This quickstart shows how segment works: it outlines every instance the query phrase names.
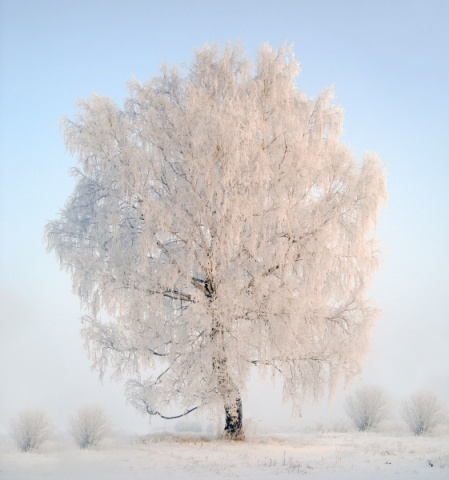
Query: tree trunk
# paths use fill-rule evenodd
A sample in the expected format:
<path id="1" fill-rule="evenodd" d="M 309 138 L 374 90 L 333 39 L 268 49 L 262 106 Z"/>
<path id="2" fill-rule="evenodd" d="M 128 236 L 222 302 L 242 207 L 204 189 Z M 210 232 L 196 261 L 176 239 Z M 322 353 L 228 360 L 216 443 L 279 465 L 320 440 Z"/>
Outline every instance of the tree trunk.
<path id="1" fill-rule="evenodd" d="M 242 438 L 243 419 L 242 410 L 242 403 L 239 390 L 229 373 L 227 360 L 224 343 L 224 331 L 223 326 L 220 321 L 214 318 L 211 338 L 215 345 L 215 350 L 213 358 L 213 367 L 217 380 L 218 392 L 223 400 L 225 415 L 225 423 L 224 434 L 233 439 Z"/>
<path id="2" fill-rule="evenodd" d="M 243 419 L 242 412 L 242 403 L 241 398 L 236 398 L 235 403 L 225 405 L 226 422 L 224 430 L 225 434 L 232 438 L 241 438 L 242 436 Z"/>

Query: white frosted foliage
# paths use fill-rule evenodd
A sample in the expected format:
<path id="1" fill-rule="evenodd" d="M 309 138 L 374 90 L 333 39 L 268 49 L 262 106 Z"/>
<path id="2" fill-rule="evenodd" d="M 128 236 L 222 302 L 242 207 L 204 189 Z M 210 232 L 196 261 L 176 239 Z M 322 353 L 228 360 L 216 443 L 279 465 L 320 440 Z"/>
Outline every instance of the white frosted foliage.
<path id="1" fill-rule="evenodd" d="M 80 104 L 80 116 L 63 122 L 68 149 L 77 157 L 76 186 L 59 218 L 47 225 L 48 244 L 72 276 L 74 289 L 87 311 L 82 328 L 92 362 L 102 371 L 111 366 L 117 376 L 129 379 L 127 391 L 135 405 L 156 415 L 182 404 L 186 409 L 234 403 L 244 389 L 252 368 L 271 369 L 282 375 L 285 396 L 299 405 L 305 395 L 320 396 L 343 376 L 349 378 L 360 371 L 376 312 L 364 293 L 380 258 L 374 232 L 380 205 L 386 200 L 385 173 L 375 155 L 367 154 L 361 164 L 341 139 L 343 114 L 341 108 L 332 104 L 332 91 L 326 91 L 315 100 L 307 98 L 296 86 L 299 67 L 289 48 L 273 49 L 267 45 L 261 47 L 254 68 L 238 47 L 228 46 L 223 52 L 207 46 L 197 52 L 191 65 L 183 71 L 165 66 L 159 76 L 144 84 L 134 81 L 130 84 L 130 95 L 121 109 L 106 97 L 96 96 Z"/>
<path id="2" fill-rule="evenodd" d="M 35 450 L 39 448 L 44 442 L 50 439 L 53 433 L 53 428 L 50 421 L 45 413 L 40 410 L 28 410 L 20 413 L 15 417 L 10 420 L 10 433 L 20 450 L 24 452 Z"/>
<path id="3" fill-rule="evenodd" d="M 345 407 L 345 411 L 357 429 L 361 431 L 368 431 L 376 428 L 389 414 L 389 401 L 387 395 L 380 387 L 372 386 L 363 386 L 357 390 L 354 394 L 346 398 Z"/>
<path id="4" fill-rule="evenodd" d="M 80 408 L 70 419 L 69 426 L 69 431 L 75 441 L 80 448 L 85 449 L 94 447 L 105 437 L 110 433 L 111 429 L 110 421 L 105 412 L 101 407 L 93 406 Z"/>

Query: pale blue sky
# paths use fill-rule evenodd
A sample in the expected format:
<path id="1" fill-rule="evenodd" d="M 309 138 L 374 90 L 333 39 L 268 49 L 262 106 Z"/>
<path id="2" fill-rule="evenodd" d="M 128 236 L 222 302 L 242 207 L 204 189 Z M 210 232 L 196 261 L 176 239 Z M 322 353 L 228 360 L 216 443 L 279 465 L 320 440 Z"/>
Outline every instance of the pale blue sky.
<path id="1" fill-rule="evenodd" d="M 379 234 L 385 245 L 385 262 L 374 283 L 373 293 L 383 313 L 374 336 L 372 351 L 361 381 L 382 385 L 398 400 L 419 388 L 437 389 L 449 406 L 449 33 L 449 3 L 445 0 L 380 0 L 214 1 L 74 0 L 0 0 L 0 377 L 2 385 L 0 404 L 0 430 L 5 426 L 5 418 L 18 409 L 31 406 L 47 406 L 59 421 L 81 402 L 102 401 L 114 394 L 108 405 L 117 417 L 134 418 L 131 407 L 125 406 L 119 388 L 98 385 L 95 375 L 90 372 L 78 333 L 79 302 L 71 293 L 68 275 L 59 271 L 55 257 L 46 254 L 42 240 L 44 224 L 55 217 L 73 188 L 68 172 L 74 161 L 65 151 L 58 119 L 74 114 L 76 101 L 95 92 L 108 95 L 120 104 L 126 95 L 126 82 L 134 76 L 143 81 L 156 74 L 161 63 L 189 63 L 194 49 L 213 42 L 240 41 L 252 59 L 261 43 L 293 43 L 302 69 L 297 86 L 310 96 L 333 84 L 338 102 L 345 108 L 345 139 L 361 157 L 364 150 L 376 150 L 388 169 L 390 204 L 382 213 Z"/>

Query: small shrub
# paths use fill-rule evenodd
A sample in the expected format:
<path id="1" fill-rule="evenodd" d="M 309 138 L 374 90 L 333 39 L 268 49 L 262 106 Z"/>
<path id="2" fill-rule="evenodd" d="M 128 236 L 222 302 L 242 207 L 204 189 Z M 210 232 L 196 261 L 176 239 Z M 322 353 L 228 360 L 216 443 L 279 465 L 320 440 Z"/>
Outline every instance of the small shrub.
<path id="1" fill-rule="evenodd" d="M 70 419 L 69 426 L 69 431 L 72 436 L 79 447 L 82 449 L 90 448 L 96 446 L 103 438 L 109 434 L 111 428 L 109 419 L 102 408 L 98 407 L 85 407 L 78 410 L 74 416 Z"/>
<path id="2" fill-rule="evenodd" d="M 30 410 L 19 413 L 15 418 L 10 419 L 10 433 L 20 450 L 24 452 L 37 449 L 47 440 L 52 436 L 53 429 L 49 420 L 45 413 L 40 410 Z"/>
<path id="3" fill-rule="evenodd" d="M 348 416 L 359 431 L 368 431 L 374 429 L 383 420 L 388 416 L 389 401 L 387 396 L 381 388 L 372 386 L 365 386 L 358 389 L 353 395 L 346 398 L 345 409 Z"/>
<path id="4" fill-rule="evenodd" d="M 443 407 L 437 396 L 435 394 L 428 392 L 423 392 L 414 395 L 407 401 L 404 402 L 402 406 L 402 417 L 415 436 L 423 435 L 431 433 L 434 428 L 445 420 L 446 415 Z"/>

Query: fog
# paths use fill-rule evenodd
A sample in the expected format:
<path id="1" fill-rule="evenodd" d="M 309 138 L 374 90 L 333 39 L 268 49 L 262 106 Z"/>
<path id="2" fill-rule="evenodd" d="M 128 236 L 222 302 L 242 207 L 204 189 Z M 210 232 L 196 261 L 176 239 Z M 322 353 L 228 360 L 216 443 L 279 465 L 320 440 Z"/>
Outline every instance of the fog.
<path id="1" fill-rule="evenodd" d="M 388 168 L 389 206 L 382 211 L 378 234 L 384 245 L 384 263 L 370 291 L 382 311 L 363 372 L 353 385 L 338 389 L 333 401 L 304 406 L 302 418 L 290 419 L 290 406 L 282 404 L 280 383 L 253 379 L 246 398 L 244 414 L 265 429 L 286 429 L 317 422 L 335 422 L 345 417 L 342 406 L 346 394 L 362 383 L 383 386 L 397 407 L 411 394 L 420 389 L 434 390 L 449 407 L 449 188 L 449 137 L 448 52 L 449 34 L 445 24 L 449 11 L 447 2 L 375 2 L 282 2 L 275 6 L 269 1 L 231 2 L 221 5 L 198 1 L 187 8 L 183 2 L 96 2 L 22 2 L 3 0 L 0 9 L 0 101 L 0 383 L 0 431 L 7 431 L 8 419 L 23 408 L 43 408 L 63 431 L 69 415 L 83 404 L 103 404 L 118 430 L 141 433 L 157 428 L 173 428 L 138 415 L 124 399 L 122 386 L 105 378 L 102 384 L 90 368 L 79 333 L 81 310 L 78 298 L 72 294 L 69 276 L 60 270 L 55 257 L 46 253 L 42 232 L 47 221 L 55 217 L 74 186 L 67 170 L 75 164 L 65 150 L 58 124 L 60 117 L 73 114 L 76 101 L 97 92 L 111 96 L 120 103 L 126 95 L 125 83 L 135 75 L 143 81 L 154 75 L 162 62 L 177 63 L 190 61 L 194 49 L 208 42 L 241 39 L 250 56 L 266 40 L 276 47 L 286 40 L 293 43 L 302 69 L 298 88 L 312 96 L 332 83 L 345 112 L 345 139 L 360 156 L 364 150 L 375 150 Z"/>

